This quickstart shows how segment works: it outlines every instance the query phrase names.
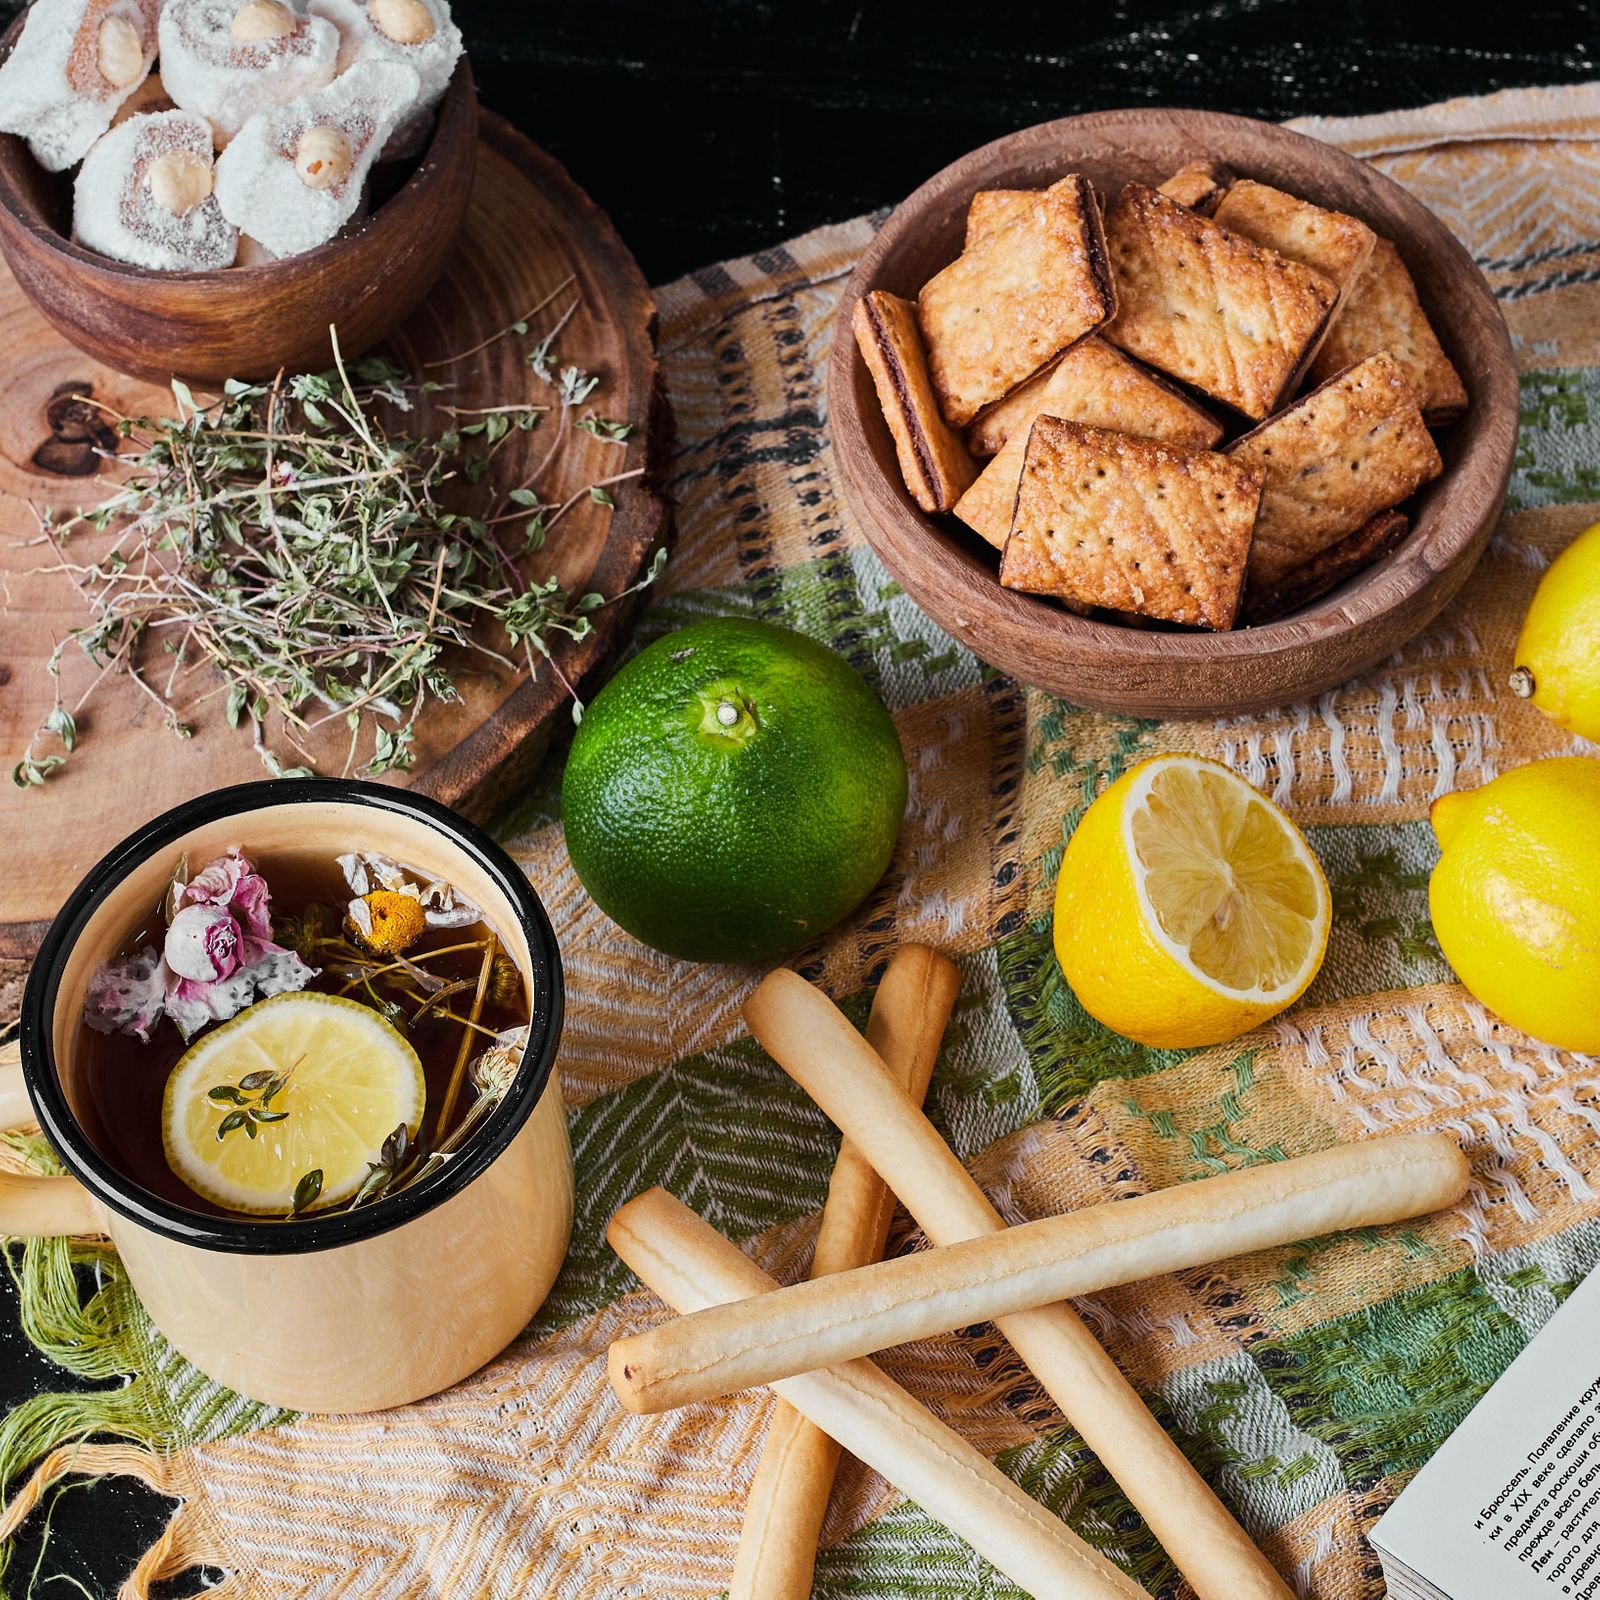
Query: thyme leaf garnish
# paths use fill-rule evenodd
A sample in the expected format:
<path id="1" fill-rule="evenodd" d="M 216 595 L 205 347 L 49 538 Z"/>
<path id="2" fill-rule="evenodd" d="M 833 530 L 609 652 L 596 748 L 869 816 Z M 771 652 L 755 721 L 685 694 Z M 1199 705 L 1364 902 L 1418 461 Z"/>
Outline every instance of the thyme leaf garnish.
<path id="1" fill-rule="evenodd" d="M 286 1120 L 288 1111 L 273 1109 L 271 1103 L 285 1088 L 300 1064 L 305 1058 L 301 1055 L 285 1072 L 275 1073 L 266 1069 L 257 1069 L 243 1075 L 236 1084 L 217 1084 L 207 1090 L 207 1099 L 215 1105 L 235 1107 L 225 1114 L 218 1126 L 215 1137 L 221 1143 L 229 1134 L 242 1129 L 251 1140 L 257 1138 L 259 1127 Z"/>
<path id="2" fill-rule="evenodd" d="M 319 1168 L 306 1171 L 298 1181 L 292 1199 L 290 1217 L 298 1216 L 315 1204 L 321 1193 L 324 1179 L 323 1170 Z"/>

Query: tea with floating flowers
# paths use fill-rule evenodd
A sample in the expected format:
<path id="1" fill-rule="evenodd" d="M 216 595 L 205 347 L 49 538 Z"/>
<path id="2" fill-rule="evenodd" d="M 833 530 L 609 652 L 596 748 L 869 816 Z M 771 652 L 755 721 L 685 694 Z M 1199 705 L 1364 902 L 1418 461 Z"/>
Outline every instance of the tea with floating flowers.
<path id="1" fill-rule="evenodd" d="M 280 1218 L 370 1204 L 447 1163 L 498 1105 L 520 1065 L 531 1011 L 527 981 L 478 907 L 446 881 L 374 852 L 256 861 L 245 844 L 206 864 L 175 861 L 168 891 L 92 976 L 85 1000 L 80 1041 L 87 1090 L 86 1125 L 105 1156 L 148 1191 L 202 1212 Z"/>

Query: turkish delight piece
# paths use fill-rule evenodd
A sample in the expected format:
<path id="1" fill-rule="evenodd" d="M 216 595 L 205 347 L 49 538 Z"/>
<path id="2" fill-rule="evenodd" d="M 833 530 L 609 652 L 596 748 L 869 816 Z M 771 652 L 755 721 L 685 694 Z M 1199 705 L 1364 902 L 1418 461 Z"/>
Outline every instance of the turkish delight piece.
<path id="1" fill-rule="evenodd" d="M 355 215 L 370 168 L 417 94 L 417 75 L 410 67 L 390 62 L 362 61 L 324 88 L 257 115 L 244 126 L 217 161 L 217 197 L 224 215 L 276 258 L 298 254 L 330 240 Z"/>
<path id="2" fill-rule="evenodd" d="M 159 40 L 162 79 L 175 105 L 204 117 L 212 124 L 217 148 L 224 148 L 251 117 L 327 85 L 335 75 L 339 43 L 337 31 L 323 18 L 301 15 L 283 0 L 165 0 L 160 17 Z"/>
<path id="3" fill-rule="evenodd" d="M 224 217 L 216 201 L 211 129 L 200 116 L 174 109 L 132 117 L 101 137 L 85 158 L 74 187 L 74 235 L 81 244 L 111 258 L 153 270 L 198 272 L 232 266 L 237 250 L 237 231 Z"/>
<path id="4" fill-rule="evenodd" d="M 24 136 L 35 159 L 48 171 L 64 171 L 79 161 L 111 124 L 119 108 L 145 81 L 156 55 L 160 0 L 37 0 L 28 13 L 20 38 L 0 70 L 0 131 Z"/>

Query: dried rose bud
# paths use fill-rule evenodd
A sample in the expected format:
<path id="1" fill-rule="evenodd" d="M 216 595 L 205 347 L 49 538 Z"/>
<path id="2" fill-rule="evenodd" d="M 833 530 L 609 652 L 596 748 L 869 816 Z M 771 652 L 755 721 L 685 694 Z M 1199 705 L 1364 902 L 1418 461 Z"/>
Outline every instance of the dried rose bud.
<path id="1" fill-rule="evenodd" d="M 229 977 L 243 965 L 243 937 L 240 927 L 228 910 L 214 904 L 192 904 L 183 907 L 176 913 L 166 935 L 164 954 L 168 967 L 180 977 L 202 982 L 212 982 Z"/>

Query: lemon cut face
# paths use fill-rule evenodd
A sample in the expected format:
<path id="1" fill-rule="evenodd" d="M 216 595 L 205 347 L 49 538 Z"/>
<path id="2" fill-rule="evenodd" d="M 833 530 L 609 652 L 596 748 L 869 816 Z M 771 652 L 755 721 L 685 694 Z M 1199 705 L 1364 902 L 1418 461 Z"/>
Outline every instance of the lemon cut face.
<path id="1" fill-rule="evenodd" d="M 1283 813 L 1228 770 L 1196 761 L 1174 759 L 1146 766 L 1132 789 L 1125 814 L 1126 837 L 1141 902 L 1156 938 L 1180 965 L 1217 993 L 1260 1004 L 1287 1004 L 1306 988 L 1320 965 L 1330 922 L 1329 896 L 1320 867 L 1301 833 Z"/>
<path id="2" fill-rule="evenodd" d="M 185 1053 L 169 1075 L 163 1102 L 163 1142 L 169 1166 L 191 1189 L 221 1207 L 252 1214 L 287 1214 L 303 1175 L 318 1169 L 324 1175 L 316 1210 L 333 1206 L 354 1196 L 386 1139 L 402 1123 L 413 1138 L 420 1128 L 426 1097 L 423 1069 L 409 1042 L 371 1007 L 337 996 L 298 991 L 259 1001 L 207 1034 Z M 255 1122 L 253 1139 L 243 1124 L 218 1137 L 224 1118 L 241 1110 L 240 1101 L 212 1098 L 213 1088 L 233 1088 L 251 1103 L 272 1076 L 286 1080 L 267 1106 L 282 1118 Z"/>

